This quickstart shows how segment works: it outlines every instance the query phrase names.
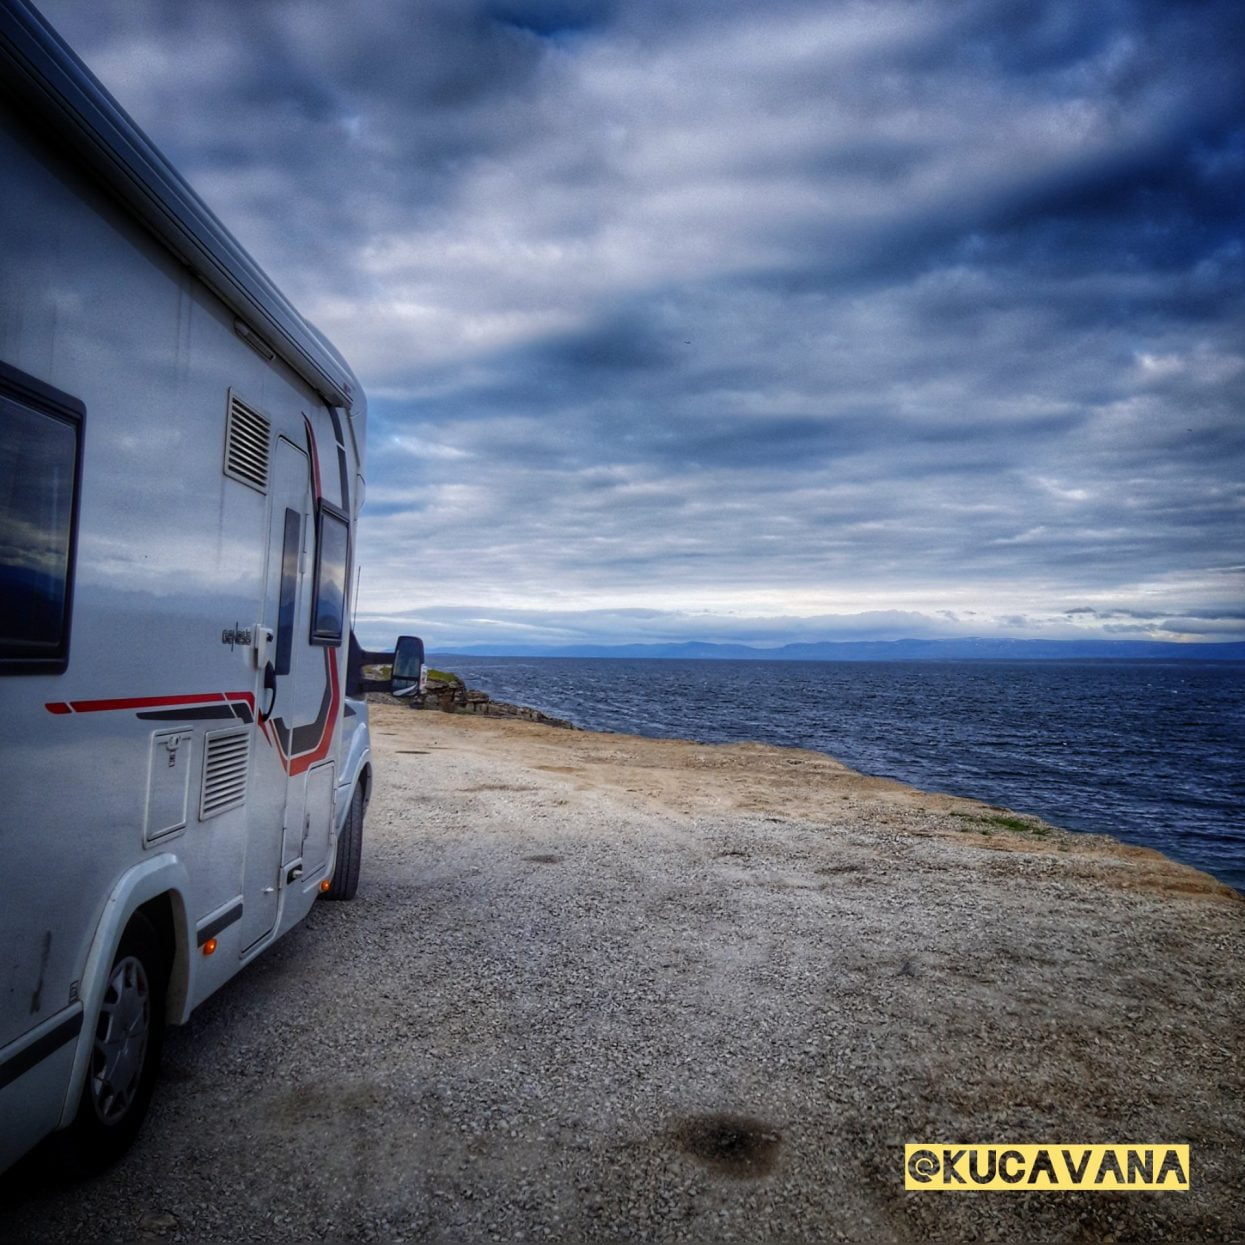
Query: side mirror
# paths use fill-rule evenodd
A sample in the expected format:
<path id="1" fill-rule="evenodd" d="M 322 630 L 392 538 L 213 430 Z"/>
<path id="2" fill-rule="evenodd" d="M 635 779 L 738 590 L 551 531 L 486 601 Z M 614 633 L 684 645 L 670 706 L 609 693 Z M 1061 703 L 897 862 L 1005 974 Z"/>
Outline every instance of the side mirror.
<path id="1" fill-rule="evenodd" d="M 424 668 L 425 652 L 422 638 L 413 636 L 401 636 L 396 643 L 392 668 L 392 693 L 396 696 L 409 696 L 424 689 Z"/>

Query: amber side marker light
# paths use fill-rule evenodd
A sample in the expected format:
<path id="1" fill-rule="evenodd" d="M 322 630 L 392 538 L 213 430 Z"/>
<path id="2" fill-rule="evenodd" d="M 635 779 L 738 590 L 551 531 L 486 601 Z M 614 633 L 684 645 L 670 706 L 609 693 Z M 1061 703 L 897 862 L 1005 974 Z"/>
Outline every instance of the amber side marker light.
<path id="1" fill-rule="evenodd" d="M 330 888 L 332 882 L 328 879 L 323 879 L 319 885 L 319 889 L 322 893 L 326 893 Z"/>
<path id="2" fill-rule="evenodd" d="M 201 949 L 204 956 L 210 956 L 216 952 L 218 943 L 216 938 L 209 938 L 203 945 Z"/>

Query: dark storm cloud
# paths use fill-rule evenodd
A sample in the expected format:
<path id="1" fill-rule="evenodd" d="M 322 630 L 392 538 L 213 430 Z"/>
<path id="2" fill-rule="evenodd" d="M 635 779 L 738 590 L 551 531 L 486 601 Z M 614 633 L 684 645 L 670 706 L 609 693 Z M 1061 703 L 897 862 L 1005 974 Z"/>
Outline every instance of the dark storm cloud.
<path id="1" fill-rule="evenodd" d="M 496 0 L 484 5 L 483 11 L 490 19 L 536 35 L 542 38 L 556 40 L 581 35 L 608 23 L 619 7 L 613 0 L 511 0 Z"/>
<path id="2" fill-rule="evenodd" d="M 366 611 L 385 619 L 423 590 L 438 643 L 539 626 L 578 637 L 758 636 L 761 643 L 835 633 L 834 615 L 897 619 L 914 634 L 1126 628 L 1143 635 L 1232 636 L 1241 592 L 1245 291 L 1245 9 L 1235 3 L 794 3 L 397 3 L 194 0 L 185 4 L 47 1 L 45 10 L 293 297 L 343 347 L 372 396 L 369 523 L 362 537 Z"/>

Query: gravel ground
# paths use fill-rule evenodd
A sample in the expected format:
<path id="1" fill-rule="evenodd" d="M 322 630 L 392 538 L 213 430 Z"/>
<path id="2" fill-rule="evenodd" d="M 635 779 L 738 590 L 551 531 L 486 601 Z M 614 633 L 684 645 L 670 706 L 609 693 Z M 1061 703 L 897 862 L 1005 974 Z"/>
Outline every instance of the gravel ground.
<path id="1" fill-rule="evenodd" d="M 1241 1241 L 1245 1110 L 1239 1024 L 1245 961 L 1245 903 L 1209 878 L 1144 851 L 857 775 L 820 755 L 751 745 L 707 747 L 375 706 L 377 788 L 368 816 L 363 880 L 355 903 L 326 904 L 168 1037 L 161 1091 L 136 1149 L 105 1177 L 68 1187 L 29 1161 L 0 1181 L 2 1239 L 295 1240 L 299 1239 L 761 1241 Z M 905 1193 L 902 1144 L 906 1142 L 1189 1142 L 1193 1190 L 1187 1193 Z"/>

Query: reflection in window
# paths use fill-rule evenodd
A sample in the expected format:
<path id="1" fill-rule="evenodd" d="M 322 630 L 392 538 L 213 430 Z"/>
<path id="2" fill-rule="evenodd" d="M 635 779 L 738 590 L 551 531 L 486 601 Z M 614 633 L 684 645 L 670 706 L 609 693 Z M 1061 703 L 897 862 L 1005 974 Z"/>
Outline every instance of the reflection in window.
<path id="1" fill-rule="evenodd" d="M 285 513 L 275 659 L 275 675 L 288 675 L 291 671 L 295 618 L 297 603 L 298 576 L 301 547 L 301 516 L 297 510 L 286 508 Z"/>
<path id="2" fill-rule="evenodd" d="M 349 544 L 349 531 L 345 518 L 322 503 L 319 514 L 311 643 L 339 645 L 343 638 Z"/>
<path id="3" fill-rule="evenodd" d="M 6 367 L 0 373 L 0 517 L 0 661 L 7 672 L 64 670 L 68 652 L 75 491 L 81 414 L 68 405 L 65 410 L 42 410 L 36 392 L 20 382 L 28 379 Z M 54 399 L 46 405 L 59 408 Z"/>

